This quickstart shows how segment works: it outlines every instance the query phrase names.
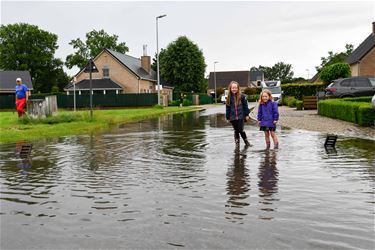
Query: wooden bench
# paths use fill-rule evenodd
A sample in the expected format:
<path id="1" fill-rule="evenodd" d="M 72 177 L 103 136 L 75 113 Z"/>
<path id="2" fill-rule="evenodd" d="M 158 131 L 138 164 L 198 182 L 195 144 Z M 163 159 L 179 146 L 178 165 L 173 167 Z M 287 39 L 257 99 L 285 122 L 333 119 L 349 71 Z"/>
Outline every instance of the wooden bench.
<path id="1" fill-rule="evenodd" d="M 304 110 L 311 109 L 317 109 L 317 97 L 315 96 L 303 96 L 303 106 Z"/>

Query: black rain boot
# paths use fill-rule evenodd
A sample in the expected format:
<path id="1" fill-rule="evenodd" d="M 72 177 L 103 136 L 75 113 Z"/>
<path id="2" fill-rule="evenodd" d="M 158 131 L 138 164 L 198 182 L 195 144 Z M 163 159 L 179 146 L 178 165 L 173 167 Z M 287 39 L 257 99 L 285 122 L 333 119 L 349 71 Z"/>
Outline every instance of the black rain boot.
<path id="1" fill-rule="evenodd" d="M 239 138 L 235 138 L 235 144 L 237 148 L 240 144 L 240 142 Z"/>
<path id="2" fill-rule="evenodd" d="M 279 143 L 278 142 L 274 144 L 274 149 L 278 149 L 279 147 Z"/>
<path id="3" fill-rule="evenodd" d="M 267 150 L 270 149 L 270 142 L 267 142 L 266 144 L 266 148 Z"/>

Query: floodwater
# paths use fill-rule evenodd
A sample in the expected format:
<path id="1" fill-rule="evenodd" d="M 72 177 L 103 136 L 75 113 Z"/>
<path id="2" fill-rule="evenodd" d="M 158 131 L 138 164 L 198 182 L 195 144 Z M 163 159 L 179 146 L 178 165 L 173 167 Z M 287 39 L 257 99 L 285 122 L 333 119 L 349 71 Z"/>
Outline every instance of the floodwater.
<path id="1" fill-rule="evenodd" d="M 375 142 L 370 140 L 339 137 L 335 150 L 327 150 L 323 147 L 325 134 L 279 128 L 280 150 L 265 150 L 263 135 L 253 123 L 246 124 L 245 129 L 253 146 L 246 149 L 242 143 L 238 150 L 234 146 L 231 126 L 225 122 L 224 115 L 213 110 L 171 115 L 135 123 L 122 125 L 107 133 L 81 136 L 73 136 L 33 142 L 30 159 L 22 159 L 15 154 L 21 143 L 0 145 L 0 182 L 1 186 L 0 207 L 1 249 L 174 249 L 178 248 L 193 249 L 374 249 L 374 224 Z"/>

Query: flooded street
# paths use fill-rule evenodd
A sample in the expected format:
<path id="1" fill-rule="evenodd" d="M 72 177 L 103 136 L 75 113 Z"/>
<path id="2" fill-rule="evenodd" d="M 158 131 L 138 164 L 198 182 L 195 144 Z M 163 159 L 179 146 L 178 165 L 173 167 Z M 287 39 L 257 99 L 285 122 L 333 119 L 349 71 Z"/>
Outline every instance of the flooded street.
<path id="1" fill-rule="evenodd" d="M 233 128 L 225 121 L 224 106 L 205 111 L 171 115 L 130 124 L 125 124 L 104 134 L 73 136 L 33 142 L 30 160 L 16 157 L 16 144 L 0 144 L 0 182 L 1 186 L 0 207 L 1 249 L 164 249 L 184 248 L 189 249 L 374 249 L 375 141 L 360 139 L 339 137 L 335 150 L 326 151 L 324 147 L 325 134 L 307 131 L 278 128 L 280 150 L 265 150 L 264 136 L 255 123 L 246 123 L 245 128 L 252 146 L 246 149 L 242 143 L 239 149 L 235 148 L 233 140 Z"/>

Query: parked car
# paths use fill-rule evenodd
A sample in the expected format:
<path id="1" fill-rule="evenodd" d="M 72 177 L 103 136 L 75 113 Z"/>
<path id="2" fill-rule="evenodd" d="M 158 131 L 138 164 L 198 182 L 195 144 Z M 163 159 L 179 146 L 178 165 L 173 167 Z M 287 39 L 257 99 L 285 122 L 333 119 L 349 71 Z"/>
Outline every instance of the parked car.
<path id="1" fill-rule="evenodd" d="M 375 77 L 349 77 L 351 78 L 346 78 L 334 80 L 329 86 L 325 89 L 326 97 L 337 97 L 339 98 L 348 97 L 371 96 L 375 94 Z"/>

